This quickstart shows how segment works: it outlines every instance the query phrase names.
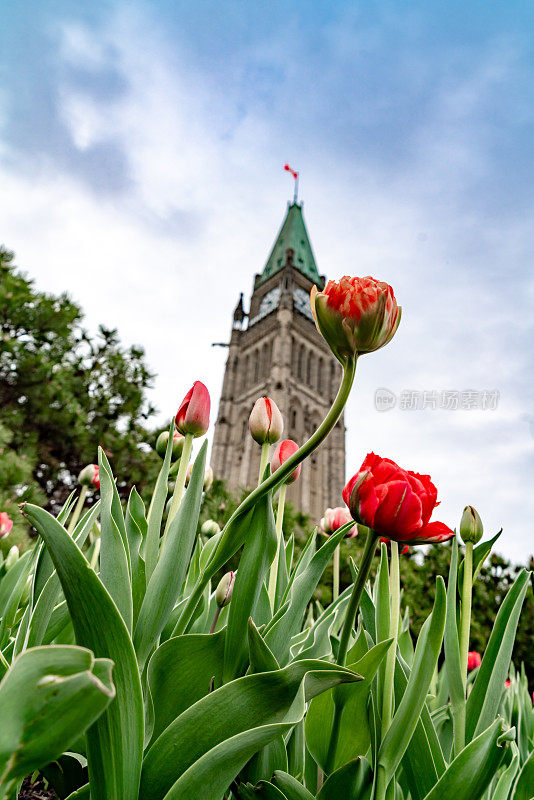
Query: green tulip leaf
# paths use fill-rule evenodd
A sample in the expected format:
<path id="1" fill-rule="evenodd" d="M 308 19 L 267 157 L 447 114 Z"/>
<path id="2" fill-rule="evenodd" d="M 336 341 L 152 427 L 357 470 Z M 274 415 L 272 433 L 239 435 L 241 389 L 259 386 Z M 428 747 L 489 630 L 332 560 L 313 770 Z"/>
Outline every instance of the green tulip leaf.
<path id="1" fill-rule="evenodd" d="M 91 649 L 97 657 L 110 658 L 114 663 L 115 700 L 87 733 L 88 755 L 92 800 L 122 800 L 137 798 L 144 737 L 144 716 L 140 677 L 132 643 L 123 619 L 109 594 L 76 545 L 62 526 L 48 512 L 27 503 L 25 513 L 45 541 L 60 580 L 73 623 L 77 644 Z"/>
<path id="2" fill-rule="evenodd" d="M 200 700 L 175 719 L 151 746 L 144 759 L 140 796 L 145 800 L 153 800 L 201 797 L 205 800 L 218 800 L 227 787 L 254 754 L 274 739 L 289 732 L 304 716 L 306 704 L 316 695 L 340 683 L 362 680 L 349 670 L 318 661 L 300 661 L 280 670 L 250 675 L 232 681 Z"/>
<path id="3" fill-rule="evenodd" d="M 294 777 L 286 772 L 282 771 L 275 771 L 273 779 L 272 778 L 274 784 L 284 795 L 289 800 L 315 800 L 314 796 Z"/>
<path id="4" fill-rule="evenodd" d="M 415 730 L 423 708 L 442 645 L 446 610 L 446 592 L 442 577 L 438 576 L 436 583 L 436 593 L 433 611 L 422 627 L 416 647 L 413 665 L 404 695 L 397 708 L 391 724 L 381 744 L 378 754 L 378 769 L 384 771 L 386 785 L 390 782 L 409 744 Z"/>
<path id="5" fill-rule="evenodd" d="M 301 561 L 297 567 L 297 573 L 294 579 L 290 584 L 284 602 L 290 601 L 285 612 L 267 627 L 263 635 L 267 644 L 281 665 L 286 664 L 290 657 L 289 648 L 291 637 L 300 631 L 303 617 L 307 606 L 334 551 L 345 535 L 345 526 L 327 538 L 326 542 L 322 546 L 310 559 L 305 567 Z"/>
<path id="6" fill-rule="evenodd" d="M 195 541 L 203 488 L 207 442 L 205 442 L 198 455 L 193 468 L 190 481 L 178 510 L 171 522 L 156 566 L 149 581 L 136 625 L 133 639 L 140 666 L 142 670 L 153 647 L 166 624 L 180 593 Z"/>
<path id="7" fill-rule="evenodd" d="M 534 796 L 534 748 L 530 753 L 528 760 L 523 764 L 516 783 L 513 794 L 513 800 L 531 800 Z"/>
<path id="8" fill-rule="evenodd" d="M 115 483 L 108 460 L 103 450 L 99 447 L 98 453 L 101 499 L 101 541 L 100 564 L 100 579 L 112 598 L 120 612 L 130 633 L 132 629 L 133 616 L 130 555 L 125 525 L 122 510 Z"/>
<path id="9" fill-rule="evenodd" d="M 498 611 L 484 655 L 467 702 L 466 738 L 468 742 L 488 727 L 494 721 L 501 700 L 503 687 L 507 677 L 521 609 L 529 583 L 530 572 L 522 570 L 507 594 Z"/>
<path id="10" fill-rule="evenodd" d="M 372 770 L 368 761 L 364 757 L 359 757 L 345 764 L 330 775 L 317 795 L 317 800 L 341 800 L 341 798 L 348 800 L 370 800 L 372 794 L 373 782 Z"/>
<path id="11" fill-rule="evenodd" d="M 506 753 L 506 748 L 514 734 L 513 729 L 503 734 L 503 719 L 496 719 L 490 727 L 476 738 L 459 753 L 424 800 L 443 800 L 443 798 L 454 798 L 454 800 L 472 800 L 483 797 L 484 793 L 495 775 Z"/>
<path id="12" fill-rule="evenodd" d="M 144 542 L 144 556 L 147 585 L 157 564 L 160 541 L 162 520 L 168 494 L 168 481 L 172 455 L 174 426 L 176 422 L 172 418 L 169 429 L 169 435 L 165 455 L 162 466 L 159 472 L 149 508 L 147 519 L 147 532 Z"/>
<path id="13" fill-rule="evenodd" d="M 160 646 L 149 661 L 148 670 L 148 682 L 154 707 L 154 724 L 152 736 L 154 740 L 181 714 L 203 697 L 209 694 L 212 682 L 215 687 L 220 687 L 222 680 L 225 630 L 211 635 L 192 634 L 171 638 Z"/>
<path id="14" fill-rule="evenodd" d="M 30 772 L 58 758 L 102 713 L 112 700 L 115 693 L 111 678 L 112 662 L 106 659 L 96 659 L 88 649 L 70 646 L 48 646 L 27 650 L 15 659 L 0 685 L 0 714 L 2 721 L 0 728 L 0 790 L 9 791 L 16 783 Z"/>
<path id="15" fill-rule="evenodd" d="M 231 602 L 229 608 L 226 632 L 223 681 L 227 682 L 243 674 L 247 666 L 248 658 L 247 636 L 248 632 L 248 620 L 254 617 L 261 590 L 276 552 L 277 539 L 272 508 L 271 494 L 267 493 L 254 506 L 248 516 L 248 532 L 236 575 Z"/>

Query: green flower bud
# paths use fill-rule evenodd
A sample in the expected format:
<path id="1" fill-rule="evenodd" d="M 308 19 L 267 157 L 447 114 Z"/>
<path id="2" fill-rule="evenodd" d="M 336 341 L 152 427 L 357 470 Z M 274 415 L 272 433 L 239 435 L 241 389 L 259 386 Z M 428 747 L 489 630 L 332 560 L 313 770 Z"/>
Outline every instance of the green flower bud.
<path id="1" fill-rule="evenodd" d="M 464 543 L 470 542 L 476 544 L 481 540 L 483 533 L 483 525 L 480 516 L 474 507 L 468 505 L 465 507 L 460 524 L 460 535 Z"/>
<path id="2" fill-rule="evenodd" d="M 235 572 L 228 572 L 223 576 L 218 585 L 215 594 L 216 603 L 219 608 L 222 608 L 230 603 L 233 591 L 235 579 Z"/>
<path id="3" fill-rule="evenodd" d="M 18 561 L 20 553 L 17 545 L 13 545 L 8 552 L 5 561 L 6 572 Z"/>
<path id="4" fill-rule="evenodd" d="M 173 433 L 173 444 L 171 457 L 173 461 L 179 459 L 183 451 L 184 437 L 179 431 L 175 430 Z M 169 431 L 163 431 L 157 438 L 155 449 L 158 454 L 161 458 L 165 457 L 166 450 L 169 437 Z"/>
<path id="5" fill-rule="evenodd" d="M 201 529 L 201 533 L 206 536 L 213 536 L 218 534 L 221 529 L 217 522 L 213 520 L 209 519 L 202 524 Z"/>

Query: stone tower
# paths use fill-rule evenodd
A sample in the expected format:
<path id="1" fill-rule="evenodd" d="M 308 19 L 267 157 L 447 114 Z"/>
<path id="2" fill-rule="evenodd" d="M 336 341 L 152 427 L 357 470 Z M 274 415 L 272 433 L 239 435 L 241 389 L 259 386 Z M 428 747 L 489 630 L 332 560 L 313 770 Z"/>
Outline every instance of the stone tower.
<path id="1" fill-rule="evenodd" d="M 293 439 L 300 445 L 308 438 L 325 416 L 337 391 L 341 377 L 341 367 L 316 329 L 310 309 L 309 294 L 314 283 L 322 290 L 326 279 L 319 275 L 303 218 L 302 205 L 295 202 L 289 206 L 281 228 L 262 273 L 255 276 L 248 314 L 244 310 L 242 293 L 234 311 L 230 343 L 213 443 L 212 466 L 216 476 L 225 480 L 230 490 L 255 486 L 258 479 L 260 448 L 248 433 L 248 417 L 255 401 L 260 396 L 271 396 L 278 405 L 284 418 L 284 438 Z M 342 417 L 323 445 L 304 463 L 299 480 L 288 489 L 288 497 L 299 510 L 309 514 L 313 522 L 319 521 L 326 507 L 341 505 L 345 474 L 345 429 Z"/>

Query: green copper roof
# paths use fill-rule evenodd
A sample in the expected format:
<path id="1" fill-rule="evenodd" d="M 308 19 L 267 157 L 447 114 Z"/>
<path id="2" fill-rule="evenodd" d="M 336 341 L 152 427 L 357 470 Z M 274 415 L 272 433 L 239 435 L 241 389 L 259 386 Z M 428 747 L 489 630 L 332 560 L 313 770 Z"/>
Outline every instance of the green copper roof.
<path id="1" fill-rule="evenodd" d="M 294 250 L 293 263 L 294 267 L 316 284 L 321 286 L 321 280 L 316 265 L 303 217 L 302 208 L 297 202 L 290 205 L 283 223 L 258 283 L 262 283 L 283 268 L 286 261 L 286 251 L 290 249 Z"/>

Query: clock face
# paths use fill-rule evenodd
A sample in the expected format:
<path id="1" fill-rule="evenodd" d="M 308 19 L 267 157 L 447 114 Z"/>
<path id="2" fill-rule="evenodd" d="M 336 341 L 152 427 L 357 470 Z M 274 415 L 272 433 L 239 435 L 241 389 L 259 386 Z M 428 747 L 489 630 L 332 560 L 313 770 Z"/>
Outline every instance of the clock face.
<path id="1" fill-rule="evenodd" d="M 249 327 L 272 312 L 278 307 L 280 298 L 280 287 L 276 287 L 270 291 L 262 298 L 257 315 L 249 321 Z"/>
<path id="2" fill-rule="evenodd" d="M 294 308 L 313 321 L 313 315 L 311 310 L 309 294 L 305 290 L 300 287 L 294 288 L 293 294 Z"/>

